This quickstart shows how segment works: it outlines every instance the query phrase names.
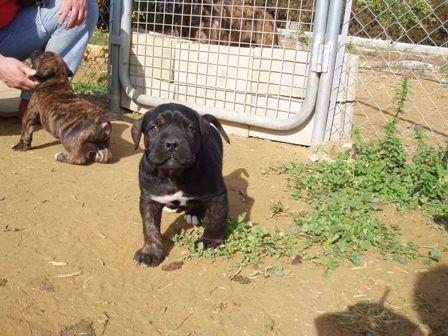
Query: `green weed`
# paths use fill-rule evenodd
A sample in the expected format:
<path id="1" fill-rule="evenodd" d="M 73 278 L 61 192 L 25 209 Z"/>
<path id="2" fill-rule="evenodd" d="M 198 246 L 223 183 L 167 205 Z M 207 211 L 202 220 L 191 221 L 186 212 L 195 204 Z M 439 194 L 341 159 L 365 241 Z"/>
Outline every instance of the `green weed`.
<path id="1" fill-rule="evenodd" d="M 101 29 L 95 29 L 89 42 L 90 44 L 103 46 L 107 46 L 109 42 L 109 36 L 108 32 L 100 30 Z"/>
<path id="2" fill-rule="evenodd" d="M 279 215 L 279 214 L 286 213 L 289 209 L 289 207 L 285 205 L 280 201 L 276 201 L 278 202 L 273 202 L 270 207 L 272 214 L 269 218 L 273 218 Z"/>
<path id="3" fill-rule="evenodd" d="M 233 257 L 237 258 L 236 267 L 242 267 L 251 264 L 257 264 L 263 261 L 267 257 L 279 258 L 293 255 L 297 250 L 297 240 L 295 236 L 275 229 L 271 232 L 264 227 L 258 224 L 250 224 L 245 221 L 246 214 L 244 213 L 239 215 L 236 219 L 228 219 L 227 223 L 228 227 L 228 234 L 226 243 L 214 250 L 210 249 L 204 249 L 202 243 L 196 243 L 203 232 L 203 227 L 195 227 L 194 229 L 184 230 L 174 236 L 173 240 L 176 244 L 188 248 L 184 258 L 198 257 L 204 257 L 211 259 L 218 257 L 229 259 Z M 276 269 L 271 272 L 280 273 L 283 269 Z"/>
<path id="4" fill-rule="evenodd" d="M 303 43 L 303 44 L 307 46 L 311 45 L 311 37 L 305 33 L 303 29 L 301 27 L 298 32 L 298 40 Z"/>
<path id="5" fill-rule="evenodd" d="M 346 47 L 347 51 L 351 52 L 352 51 L 356 48 L 355 47 L 353 43 L 352 42 L 348 42 L 346 45 Z"/>
<path id="6" fill-rule="evenodd" d="M 395 108 L 395 118 L 396 118 L 401 114 L 403 113 L 405 105 L 406 102 L 409 97 L 409 81 L 407 77 L 404 77 L 397 92 L 395 98 L 394 96 Z"/>
<path id="7" fill-rule="evenodd" d="M 226 243 L 215 250 L 205 249 L 197 241 L 204 231 L 201 227 L 183 231 L 173 237 L 174 242 L 187 248 L 185 258 L 204 257 L 211 259 L 218 257 L 229 259 L 237 257 L 236 267 L 241 267 L 251 264 L 259 264 L 269 257 L 279 259 L 286 256 L 299 255 L 303 261 L 310 260 L 329 269 L 334 269 L 347 261 L 359 266 L 363 255 L 370 250 L 375 249 L 385 256 L 404 264 L 422 255 L 416 243 L 400 241 L 400 229 L 396 224 L 386 225 L 375 215 L 386 206 L 395 206 L 398 210 L 421 209 L 426 213 L 436 216 L 442 221 L 448 217 L 448 143 L 442 146 L 434 147 L 426 143 L 424 134 L 420 129 L 416 133 L 418 147 L 414 153 L 408 154 L 396 134 L 396 119 L 385 125 L 385 137 L 378 141 L 363 142 L 357 134 L 357 143 L 352 150 L 341 153 L 335 162 L 319 162 L 309 163 L 287 162 L 273 169 L 278 173 L 288 175 L 290 180 L 291 196 L 295 199 L 304 199 L 315 211 L 293 213 L 280 201 L 272 203 L 270 207 L 274 217 L 282 212 L 293 216 L 291 232 L 271 231 L 258 224 L 246 223 L 244 214 L 227 221 L 229 231 Z M 444 250 L 435 247 L 422 262 L 427 263 L 440 261 Z M 286 275 L 291 271 L 275 266 L 256 273 L 265 276 L 269 274 Z"/>
<path id="8" fill-rule="evenodd" d="M 376 20 L 380 23 L 382 27 L 386 27 L 390 30 L 394 29 L 399 31 L 402 35 L 408 33 L 410 29 L 417 27 L 426 30 L 428 25 L 435 20 L 434 18 L 429 16 L 433 11 L 432 7 L 427 1 L 415 0 L 402 1 L 392 0 L 358 0 L 356 1 L 364 10 L 368 8 L 374 15 Z"/>
<path id="9" fill-rule="evenodd" d="M 106 95 L 107 89 L 107 85 L 105 81 L 100 81 L 102 82 L 90 82 L 86 83 L 80 82 L 76 83 L 72 83 L 72 85 L 76 93 L 83 95 L 89 95 L 102 96 Z"/>
<path id="10" fill-rule="evenodd" d="M 306 248 L 313 247 L 312 252 L 304 253 L 304 260 L 310 259 L 331 269 L 339 266 L 342 260 L 349 260 L 359 266 L 361 255 L 373 247 L 403 263 L 418 256 L 417 246 L 411 243 L 402 243 L 399 239 L 399 228 L 395 226 L 387 227 L 374 215 L 386 205 L 394 205 L 399 209 L 419 208 L 428 213 L 442 217 L 447 216 L 448 192 L 448 148 L 446 144 L 437 148 L 426 144 L 422 130 L 416 132 L 418 147 L 415 153 L 408 155 L 400 140 L 396 135 L 396 118 L 393 121 L 385 125 L 385 137 L 377 142 L 363 142 L 357 135 L 357 141 L 352 151 L 342 153 L 335 162 L 298 163 L 294 162 L 285 163 L 276 169 L 279 173 L 289 175 L 292 183 L 292 197 L 303 199 L 313 207 L 315 211 L 295 216 L 293 224 L 298 235 L 306 239 Z"/>

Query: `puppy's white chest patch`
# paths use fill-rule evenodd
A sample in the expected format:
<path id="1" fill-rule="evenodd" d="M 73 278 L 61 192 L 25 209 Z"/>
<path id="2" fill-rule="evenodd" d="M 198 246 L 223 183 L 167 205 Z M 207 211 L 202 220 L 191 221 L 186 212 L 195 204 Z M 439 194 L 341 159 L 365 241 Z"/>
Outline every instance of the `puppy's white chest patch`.
<path id="1" fill-rule="evenodd" d="M 182 191 L 179 191 L 173 194 L 160 196 L 151 195 L 151 199 L 157 202 L 165 205 L 186 206 L 188 201 L 194 198 L 185 197 Z"/>

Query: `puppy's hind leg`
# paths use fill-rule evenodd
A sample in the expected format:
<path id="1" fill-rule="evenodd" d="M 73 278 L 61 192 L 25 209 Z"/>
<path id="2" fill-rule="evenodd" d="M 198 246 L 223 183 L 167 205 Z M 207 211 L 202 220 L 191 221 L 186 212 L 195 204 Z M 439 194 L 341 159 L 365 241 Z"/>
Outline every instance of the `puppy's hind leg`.
<path id="1" fill-rule="evenodd" d="M 88 163 L 89 161 L 85 155 L 83 153 L 81 149 L 78 148 L 73 150 L 68 150 L 68 153 L 56 153 L 55 155 L 55 159 L 60 162 L 73 164 L 80 165 L 84 165 Z"/>
<path id="2" fill-rule="evenodd" d="M 21 137 L 18 143 L 12 146 L 12 149 L 18 151 L 20 150 L 23 151 L 30 149 L 32 140 L 33 132 L 41 128 L 42 127 L 40 121 L 39 114 L 30 106 L 23 117 L 22 124 Z"/>
<path id="3" fill-rule="evenodd" d="M 84 165 L 88 163 L 88 159 L 87 158 L 82 156 L 69 154 L 60 152 L 55 154 L 55 159 L 58 161 L 65 163 L 81 165 Z"/>
<path id="4" fill-rule="evenodd" d="M 90 151 L 86 154 L 86 158 L 90 161 L 94 161 L 98 163 L 107 163 L 111 161 L 112 157 L 112 153 L 110 149 L 108 148 L 102 148 L 97 151 Z"/>

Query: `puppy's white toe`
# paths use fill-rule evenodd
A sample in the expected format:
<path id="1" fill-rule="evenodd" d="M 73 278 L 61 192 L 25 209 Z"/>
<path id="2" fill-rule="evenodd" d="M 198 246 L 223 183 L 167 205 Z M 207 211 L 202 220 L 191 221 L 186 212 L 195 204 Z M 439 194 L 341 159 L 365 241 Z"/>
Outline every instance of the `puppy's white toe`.
<path id="1" fill-rule="evenodd" d="M 175 209 L 171 209 L 165 206 L 163 209 L 163 211 L 170 213 L 173 213 L 177 211 Z"/>
<path id="2" fill-rule="evenodd" d="M 193 225 L 196 226 L 199 224 L 199 220 L 197 216 L 193 215 L 192 217 L 191 215 L 191 220 Z"/>
<path id="3" fill-rule="evenodd" d="M 187 224 L 191 225 L 192 223 L 192 216 L 187 214 L 183 216 L 185 217 L 184 218 L 187 223 Z"/>

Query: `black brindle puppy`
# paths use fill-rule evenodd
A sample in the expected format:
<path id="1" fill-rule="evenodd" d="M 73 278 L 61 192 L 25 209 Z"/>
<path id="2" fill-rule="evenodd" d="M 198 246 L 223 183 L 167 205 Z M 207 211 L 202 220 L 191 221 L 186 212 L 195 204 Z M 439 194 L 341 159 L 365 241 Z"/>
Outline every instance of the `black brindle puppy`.
<path id="1" fill-rule="evenodd" d="M 22 118 L 22 128 L 20 141 L 11 148 L 15 150 L 27 151 L 31 146 L 33 132 L 42 127 L 60 140 L 67 153 L 56 153 L 55 158 L 59 161 L 74 164 L 86 164 L 92 161 L 103 163 L 109 162 L 113 155 L 109 148 L 110 142 L 111 126 L 110 121 L 119 120 L 133 123 L 134 120 L 119 113 L 104 113 L 101 108 L 79 97 L 72 88 L 68 78 L 74 75 L 60 56 L 52 52 L 45 52 L 37 51 L 31 56 L 32 66 L 37 72 L 35 76 L 40 83 L 33 93 L 27 110 Z"/>
<path id="2" fill-rule="evenodd" d="M 207 210 L 209 222 L 205 226 L 204 234 L 199 240 L 207 247 L 215 248 L 223 243 L 227 232 L 226 221 L 228 210 L 227 192 L 222 173 L 222 166 L 223 144 L 219 134 L 229 143 L 229 139 L 218 120 L 213 115 L 205 115 L 201 117 L 197 112 L 183 105 L 177 104 L 163 104 L 150 111 L 132 127 L 132 136 L 137 149 L 143 132 L 144 137 L 145 151 L 140 163 L 139 180 L 141 193 L 140 198 L 140 210 L 143 222 L 144 244 L 142 248 L 136 252 L 134 258 L 141 267 L 153 267 L 158 265 L 163 259 L 162 235 L 160 230 L 162 210 L 164 206 L 181 211 L 186 211 L 185 219 L 191 224 L 199 224 Z"/>

